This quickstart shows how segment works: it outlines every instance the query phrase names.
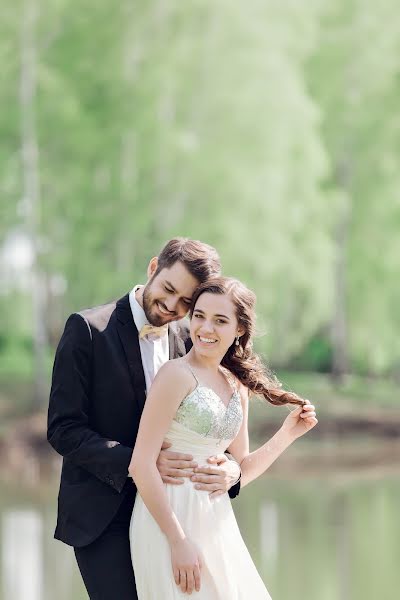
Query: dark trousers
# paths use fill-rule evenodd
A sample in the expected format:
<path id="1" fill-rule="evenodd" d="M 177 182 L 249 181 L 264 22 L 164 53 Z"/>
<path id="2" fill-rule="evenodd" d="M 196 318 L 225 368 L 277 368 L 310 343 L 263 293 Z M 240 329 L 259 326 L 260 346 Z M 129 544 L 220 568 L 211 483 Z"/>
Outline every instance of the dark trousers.
<path id="1" fill-rule="evenodd" d="M 100 537 L 86 547 L 74 548 L 78 565 L 89 596 L 90 600 L 137 600 L 135 581 L 132 565 L 129 538 L 129 527 L 134 501 L 131 496 L 127 495 L 114 518 Z"/>

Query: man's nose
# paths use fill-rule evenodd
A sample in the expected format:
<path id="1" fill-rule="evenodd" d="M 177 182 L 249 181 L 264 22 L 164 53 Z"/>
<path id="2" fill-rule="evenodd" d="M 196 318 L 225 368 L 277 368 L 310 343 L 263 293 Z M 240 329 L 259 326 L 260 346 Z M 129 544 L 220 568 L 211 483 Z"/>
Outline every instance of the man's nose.
<path id="1" fill-rule="evenodd" d="M 178 300 L 179 299 L 174 298 L 170 298 L 165 301 L 165 305 L 168 311 L 172 313 L 173 313 L 177 312 Z"/>

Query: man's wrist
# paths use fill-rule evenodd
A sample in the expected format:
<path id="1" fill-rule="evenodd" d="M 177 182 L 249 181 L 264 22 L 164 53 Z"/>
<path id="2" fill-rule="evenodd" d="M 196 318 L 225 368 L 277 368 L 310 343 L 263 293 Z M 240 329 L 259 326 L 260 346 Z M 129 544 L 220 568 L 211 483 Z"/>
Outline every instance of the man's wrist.
<path id="1" fill-rule="evenodd" d="M 231 484 L 231 488 L 232 487 L 237 484 L 241 481 L 242 474 L 239 466 L 239 477 Z"/>
<path id="2" fill-rule="evenodd" d="M 225 453 L 229 460 L 233 462 L 237 465 L 239 472 L 239 474 L 237 478 L 231 483 L 231 487 L 237 484 L 241 479 L 242 474 L 240 465 L 232 455 L 228 452 Z"/>

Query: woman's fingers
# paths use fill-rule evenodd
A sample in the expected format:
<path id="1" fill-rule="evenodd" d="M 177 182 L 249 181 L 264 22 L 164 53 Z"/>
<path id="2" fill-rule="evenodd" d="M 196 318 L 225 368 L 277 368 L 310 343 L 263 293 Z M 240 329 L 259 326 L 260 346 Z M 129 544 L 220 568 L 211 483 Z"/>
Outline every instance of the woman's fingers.
<path id="1" fill-rule="evenodd" d="M 194 588 L 194 574 L 192 570 L 188 570 L 186 574 L 187 582 L 187 588 L 186 590 L 188 594 L 191 594 L 193 592 Z"/>
<path id="2" fill-rule="evenodd" d="M 304 418 L 315 417 L 316 415 L 315 406 L 311 404 L 307 404 L 302 407 L 302 413 L 301 411 L 300 417 L 304 419 Z"/>
<path id="3" fill-rule="evenodd" d="M 193 569 L 187 570 L 186 574 L 186 578 L 187 584 L 186 591 L 189 595 L 195 590 L 200 592 L 200 585 L 201 581 L 200 574 L 200 565 L 195 565 Z"/>
<path id="4" fill-rule="evenodd" d="M 180 574 L 180 587 L 182 592 L 185 593 L 187 588 L 187 584 L 186 571 L 181 569 L 179 572 Z"/>
<path id="5" fill-rule="evenodd" d="M 301 414 L 299 415 L 304 421 L 306 425 L 310 428 L 314 427 L 318 422 L 318 421 L 316 417 L 316 410 L 314 405 L 308 400 L 305 400 L 306 404 L 303 405 Z"/>
<path id="6" fill-rule="evenodd" d="M 194 577 L 195 589 L 196 591 L 200 591 L 201 584 L 200 571 L 200 563 L 197 567 L 197 564 L 194 569 Z"/>

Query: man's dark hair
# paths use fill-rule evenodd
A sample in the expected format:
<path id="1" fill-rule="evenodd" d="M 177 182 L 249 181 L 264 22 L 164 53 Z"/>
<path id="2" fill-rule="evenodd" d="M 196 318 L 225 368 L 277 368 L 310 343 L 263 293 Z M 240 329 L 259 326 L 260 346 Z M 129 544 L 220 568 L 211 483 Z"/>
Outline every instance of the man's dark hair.
<path id="1" fill-rule="evenodd" d="M 179 260 L 200 283 L 205 281 L 210 278 L 219 276 L 221 272 L 220 258 L 215 248 L 207 244 L 197 240 L 192 240 L 188 238 L 179 237 L 170 240 L 163 248 L 158 256 L 158 264 L 157 269 L 154 275 L 155 277 L 162 269 L 171 267 Z"/>

